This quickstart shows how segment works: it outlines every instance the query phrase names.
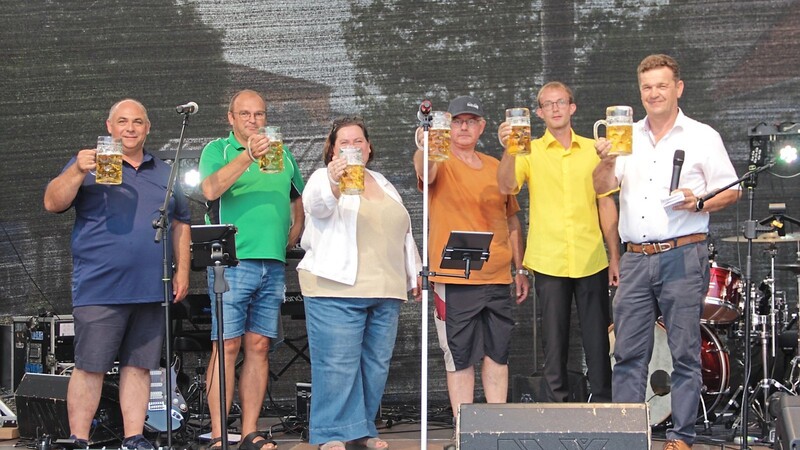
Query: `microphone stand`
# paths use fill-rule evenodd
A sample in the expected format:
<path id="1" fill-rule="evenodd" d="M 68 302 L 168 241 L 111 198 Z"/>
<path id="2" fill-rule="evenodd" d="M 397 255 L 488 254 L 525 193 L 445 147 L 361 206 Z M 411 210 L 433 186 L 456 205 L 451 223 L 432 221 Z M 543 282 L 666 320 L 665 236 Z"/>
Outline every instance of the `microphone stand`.
<path id="1" fill-rule="evenodd" d="M 702 209 L 704 203 L 724 191 L 744 181 L 747 189 L 748 203 L 748 217 L 744 225 L 744 236 L 747 241 L 747 253 L 744 277 L 745 281 L 745 291 L 746 299 L 744 303 L 744 358 L 744 371 L 741 408 L 741 450 L 746 450 L 748 446 L 748 411 L 749 407 L 748 396 L 748 390 L 751 367 L 751 351 L 750 347 L 751 333 L 751 303 L 753 296 L 751 292 L 752 280 L 752 240 L 756 238 L 756 234 L 758 221 L 754 219 L 754 189 L 757 183 L 757 174 L 769 169 L 776 164 L 775 159 L 764 166 L 752 168 L 739 179 L 698 199 L 697 208 Z"/>
<path id="2" fill-rule="evenodd" d="M 429 215 L 429 200 L 428 196 L 429 164 L 428 158 L 429 152 L 429 130 L 431 126 L 432 114 L 421 114 L 420 125 L 423 129 L 423 197 L 422 254 L 422 270 L 420 274 L 422 279 L 422 311 L 421 330 L 422 334 L 421 363 L 421 424 L 420 445 L 421 449 L 427 448 L 427 422 L 428 400 L 428 341 L 429 281 L 428 229 Z"/>
<path id="3" fill-rule="evenodd" d="M 166 369 L 164 378 L 167 398 L 165 402 L 166 407 L 167 449 L 172 449 L 172 403 L 173 391 L 171 371 L 172 348 L 171 315 L 170 309 L 172 302 L 172 293 L 169 260 L 169 243 L 168 233 L 169 225 L 167 211 L 173 192 L 174 183 L 179 170 L 179 156 L 184 140 L 184 133 L 187 126 L 190 113 L 184 112 L 179 142 L 171 168 L 166 190 L 164 202 L 159 210 L 159 217 L 153 220 L 153 227 L 156 231 L 154 241 L 162 244 L 162 278 L 164 289 L 163 293 L 165 316 L 165 337 Z"/>

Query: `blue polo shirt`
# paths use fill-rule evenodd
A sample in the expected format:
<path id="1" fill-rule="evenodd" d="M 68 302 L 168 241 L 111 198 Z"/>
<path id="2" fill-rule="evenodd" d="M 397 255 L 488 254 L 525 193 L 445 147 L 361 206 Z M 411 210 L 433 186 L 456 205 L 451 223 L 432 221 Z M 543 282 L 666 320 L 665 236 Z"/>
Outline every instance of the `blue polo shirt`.
<path id="1" fill-rule="evenodd" d="M 102 305 L 158 302 L 163 301 L 164 291 L 162 276 L 163 243 L 154 243 L 155 231 L 152 224 L 159 214 L 159 209 L 163 204 L 171 166 L 146 152 L 138 170 L 123 161 L 122 185 L 98 185 L 93 174 L 87 174 L 72 204 L 76 215 L 71 240 L 73 260 L 73 273 L 72 284 L 73 306 Z M 176 182 L 168 210 L 168 221 L 176 220 L 190 224 L 190 213 L 187 200 Z M 168 243 L 168 252 L 171 264 L 173 243 L 171 238 Z M 74 156 L 66 166 L 64 170 L 75 162 Z"/>

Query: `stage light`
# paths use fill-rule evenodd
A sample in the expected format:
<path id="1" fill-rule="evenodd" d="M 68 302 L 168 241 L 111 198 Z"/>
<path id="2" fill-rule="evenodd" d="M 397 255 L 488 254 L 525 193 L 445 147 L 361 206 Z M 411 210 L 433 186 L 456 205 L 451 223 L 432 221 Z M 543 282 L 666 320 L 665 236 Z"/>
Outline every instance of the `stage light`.
<path id="1" fill-rule="evenodd" d="M 790 164 L 797 160 L 797 149 L 800 144 L 800 124 L 793 122 L 784 122 L 774 126 L 763 122 L 748 130 L 748 134 L 750 141 L 750 153 L 749 162 L 751 167 L 760 167 L 772 164 Z"/>
<path id="2" fill-rule="evenodd" d="M 183 175 L 183 180 L 182 185 L 192 189 L 196 188 L 200 182 L 200 174 L 198 170 L 194 167 L 187 170 Z"/>

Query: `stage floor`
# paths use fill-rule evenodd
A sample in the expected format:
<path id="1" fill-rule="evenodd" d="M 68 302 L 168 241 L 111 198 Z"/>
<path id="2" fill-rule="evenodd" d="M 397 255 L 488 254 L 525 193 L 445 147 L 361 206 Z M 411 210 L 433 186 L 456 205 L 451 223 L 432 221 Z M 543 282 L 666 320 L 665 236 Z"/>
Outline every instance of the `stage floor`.
<path id="1" fill-rule="evenodd" d="M 391 450 L 420 450 L 420 431 L 419 424 L 400 423 L 388 428 L 384 426 L 380 428 L 381 437 L 389 442 Z M 723 439 L 731 437 L 723 434 L 719 436 L 703 434 L 698 430 L 698 442 L 693 446 L 693 450 L 734 449 L 740 449 L 741 445 Z M 445 446 L 451 443 L 452 429 L 438 424 L 429 424 L 427 440 L 427 450 L 443 450 Z M 277 432 L 272 437 L 278 442 L 280 450 L 316 450 L 318 446 L 304 442 L 298 434 L 294 433 Z M 35 441 L 25 439 L 15 440 L 0 441 L 0 450 L 9 450 L 15 448 L 37 448 Z M 267 430 L 276 424 L 276 420 L 272 418 L 261 418 L 260 423 L 260 429 Z M 173 446 L 178 449 L 199 448 L 198 442 L 189 443 L 174 441 Z M 660 450 L 663 445 L 663 437 L 654 437 L 652 443 L 652 450 Z M 772 445 L 760 444 L 753 444 L 749 448 L 753 450 L 763 450 L 772 448 Z M 110 449 L 116 448 L 111 444 L 105 448 Z M 194 444 L 190 448 L 187 444 Z M 237 448 L 233 444 L 230 448 Z"/>

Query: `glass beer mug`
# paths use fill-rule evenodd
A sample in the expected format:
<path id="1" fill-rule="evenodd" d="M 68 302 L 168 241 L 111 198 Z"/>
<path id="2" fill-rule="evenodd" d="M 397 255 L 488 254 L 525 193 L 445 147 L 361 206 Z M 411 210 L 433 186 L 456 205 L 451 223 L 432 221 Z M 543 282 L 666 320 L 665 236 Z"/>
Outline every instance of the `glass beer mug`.
<path id="1" fill-rule="evenodd" d="M 507 143 L 507 148 L 508 154 L 513 156 L 530 154 L 531 129 L 530 116 L 530 110 L 527 108 L 511 108 L 505 110 L 506 120 L 511 127 L 511 133 L 508 138 Z"/>
<path id="2" fill-rule="evenodd" d="M 99 184 L 114 185 L 120 185 L 122 181 L 122 166 L 123 156 L 121 140 L 112 138 L 111 136 L 99 136 L 97 141 L 96 156 L 95 183 Z"/>
<path id="3" fill-rule="evenodd" d="M 284 168 L 283 155 L 283 148 L 282 135 L 280 131 L 280 127 L 274 126 L 268 126 L 259 130 L 258 134 L 266 135 L 270 140 L 267 152 L 258 159 L 260 172 L 273 174 L 282 172 Z"/>
<path id="4" fill-rule="evenodd" d="M 339 181 L 340 193 L 347 195 L 360 195 L 365 190 L 365 168 L 363 159 L 361 149 L 357 147 L 342 147 L 339 154 L 346 159 L 347 165 L 343 174 Z"/>
<path id="5" fill-rule="evenodd" d="M 611 106 L 606 109 L 606 119 L 595 122 L 594 127 L 594 138 L 598 140 L 598 128 L 602 125 L 606 126 L 606 138 L 610 141 L 612 146 L 608 154 L 624 156 L 632 154 L 632 134 L 633 118 L 632 107 L 626 106 Z"/>
<path id="6" fill-rule="evenodd" d="M 451 130 L 451 126 L 452 118 L 450 112 L 440 111 L 431 111 L 431 128 L 429 129 L 428 148 L 428 157 L 429 161 L 440 162 L 447 160 L 450 154 Z M 418 148 L 423 148 L 423 144 L 419 139 L 420 135 L 416 136 L 416 143 Z"/>

